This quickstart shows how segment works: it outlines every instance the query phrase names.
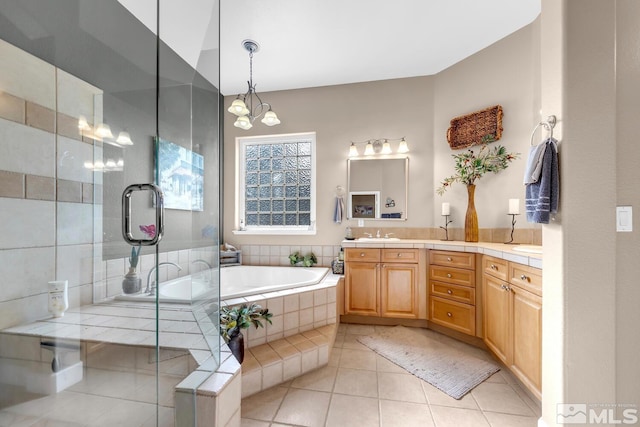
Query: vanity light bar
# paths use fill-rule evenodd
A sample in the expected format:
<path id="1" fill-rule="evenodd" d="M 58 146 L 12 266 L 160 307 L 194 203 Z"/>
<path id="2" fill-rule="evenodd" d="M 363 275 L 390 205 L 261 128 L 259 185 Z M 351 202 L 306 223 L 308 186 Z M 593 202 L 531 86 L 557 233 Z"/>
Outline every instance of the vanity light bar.
<path id="1" fill-rule="evenodd" d="M 376 139 L 372 139 L 361 142 L 351 142 L 349 150 L 349 157 L 358 157 L 360 154 L 356 145 L 365 145 L 364 156 L 370 156 L 380 154 L 384 155 L 393 154 L 391 147 L 390 141 L 399 141 L 399 143 L 396 152 L 400 154 L 409 152 L 408 144 L 403 136 L 402 138 L 392 139 L 388 138 Z"/>

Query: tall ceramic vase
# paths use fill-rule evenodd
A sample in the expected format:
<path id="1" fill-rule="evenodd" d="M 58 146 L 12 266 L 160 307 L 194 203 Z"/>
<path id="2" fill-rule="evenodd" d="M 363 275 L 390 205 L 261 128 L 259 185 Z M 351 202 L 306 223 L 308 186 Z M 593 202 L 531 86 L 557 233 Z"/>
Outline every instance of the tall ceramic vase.
<path id="1" fill-rule="evenodd" d="M 472 184 L 467 185 L 468 195 L 468 204 L 465 219 L 465 242 L 478 242 L 478 222 L 477 213 L 475 208 L 474 199 L 475 190 L 476 186 Z"/>

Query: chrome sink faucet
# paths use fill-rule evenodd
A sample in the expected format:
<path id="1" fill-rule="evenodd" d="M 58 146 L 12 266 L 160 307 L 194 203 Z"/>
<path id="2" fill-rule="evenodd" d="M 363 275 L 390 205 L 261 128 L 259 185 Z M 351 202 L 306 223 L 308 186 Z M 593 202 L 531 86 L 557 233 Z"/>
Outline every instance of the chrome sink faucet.
<path id="1" fill-rule="evenodd" d="M 155 279 L 152 283 L 151 281 L 151 277 L 156 268 L 161 266 L 164 265 L 171 265 L 175 266 L 180 272 L 182 269 L 179 265 L 172 262 L 162 262 L 157 265 L 157 267 L 153 266 L 149 272 L 148 274 L 147 281 L 147 286 L 144 292 L 145 293 L 151 296 L 155 295 L 156 285 Z"/>
<path id="2" fill-rule="evenodd" d="M 381 237 L 380 230 L 378 229 L 376 234 L 376 238 L 380 238 Z"/>

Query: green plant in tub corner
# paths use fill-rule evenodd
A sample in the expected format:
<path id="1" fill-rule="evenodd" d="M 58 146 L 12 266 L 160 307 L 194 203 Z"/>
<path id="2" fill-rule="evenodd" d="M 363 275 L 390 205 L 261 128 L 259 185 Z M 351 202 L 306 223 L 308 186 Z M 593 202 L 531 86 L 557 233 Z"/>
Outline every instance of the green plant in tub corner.
<path id="1" fill-rule="evenodd" d="M 293 254 L 289 255 L 290 264 L 295 266 L 296 265 L 301 265 L 305 267 L 311 267 L 315 264 L 317 264 L 317 258 L 313 252 L 303 256 L 298 252 L 294 252 Z"/>
<path id="2" fill-rule="evenodd" d="M 222 307 L 220 313 L 220 332 L 226 343 L 233 337 L 239 334 L 242 329 L 246 329 L 253 325 L 257 328 L 264 327 L 261 318 L 271 324 L 271 320 L 272 314 L 265 308 L 264 310 L 259 304 L 243 305 L 231 307 Z"/>
<path id="3" fill-rule="evenodd" d="M 448 177 L 443 180 L 440 187 L 436 190 L 439 195 L 443 195 L 447 188 L 456 182 L 460 182 L 466 185 L 472 185 L 485 174 L 489 172 L 497 173 L 507 168 L 509 163 L 518 158 L 519 153 L 508 153 L 505 147 L 500 144 L 490 149 L 487 143 L 494 140 L 493 135 L 487 135 L 483 138 L 480 150 L 477 153 L 470 149 L 462 153 L 451 155 L 455 160 L 454 168 L 456 173 Z"/>

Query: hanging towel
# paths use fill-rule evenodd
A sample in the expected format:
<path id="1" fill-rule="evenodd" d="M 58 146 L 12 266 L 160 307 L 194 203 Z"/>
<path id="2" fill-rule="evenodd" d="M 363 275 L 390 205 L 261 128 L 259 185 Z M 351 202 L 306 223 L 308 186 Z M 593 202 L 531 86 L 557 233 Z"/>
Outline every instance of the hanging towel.
<path id="1" fill-rule="evenodd" d="M 530 147 L 528 159 L 525 171 L 524 180 L 525 185 L 537 182 L 539 180 L 542 167 L 542 162 L 544 154 L 545 153 L 548 139 L 535 146 Z"/>
<path id="2" fill-rule="evenodd" d="M 333 219 L 336 224 L 340 224 L 342 221 L 344 209 L 344 202 L 343 197 L 339 196 L 337 197 L 336 197 L 334 214 L 334 218 Z"/>
<path id="3" fill-rule="evenodd" d="M 546 147 L 542 162 L 542 166 L 539 181 L 526 185 L 526 198 L 525 203 L 527 219 L 528 222 L 548 224 L 551 213 L 557 213 L 559 197 L 559 180 L 558 161 L 556 140 L 552 139 L 548 139 L 545 143 Z"/>

